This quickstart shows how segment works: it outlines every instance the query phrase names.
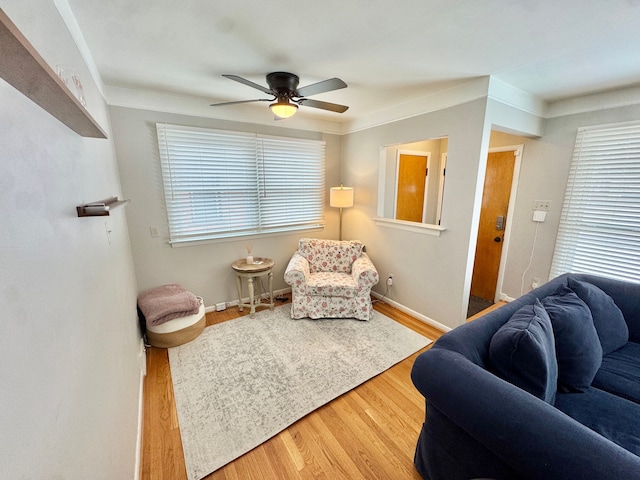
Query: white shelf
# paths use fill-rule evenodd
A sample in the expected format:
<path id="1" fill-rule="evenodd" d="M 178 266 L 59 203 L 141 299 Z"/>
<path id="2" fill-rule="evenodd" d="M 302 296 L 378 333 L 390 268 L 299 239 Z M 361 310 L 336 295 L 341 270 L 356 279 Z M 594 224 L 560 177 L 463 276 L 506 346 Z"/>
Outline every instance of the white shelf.
<path id="1" fill-rule="evenodd" d="M 8 17 L 0 8 L 0 76 L 6 81 L 49 113 L 80 135 L 85 137 L 102 138 L 107 138 L 106 134 L 98 124 L 78 100 Z"/>

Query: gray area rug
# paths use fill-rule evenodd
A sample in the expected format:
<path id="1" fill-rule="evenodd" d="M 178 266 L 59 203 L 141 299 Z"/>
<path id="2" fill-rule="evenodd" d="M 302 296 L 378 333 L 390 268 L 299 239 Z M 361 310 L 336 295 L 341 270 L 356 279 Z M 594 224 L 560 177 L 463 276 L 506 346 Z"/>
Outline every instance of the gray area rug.
<path id="1" fill-rule="evenodd" d="M 169 349 L 170 365 L 188 480 L 200 479 L 271 438 L 304 416 L 389 368 L 429 344 L 431 341 L 378 312 L 367 322 L 350 319 L 336 320 L 292 320 L 289 315 L 290 305 L 285 305 L 275 309 L 258 312 L 253 319 L 246 316 L 209 327 L 193 342 Z"/>

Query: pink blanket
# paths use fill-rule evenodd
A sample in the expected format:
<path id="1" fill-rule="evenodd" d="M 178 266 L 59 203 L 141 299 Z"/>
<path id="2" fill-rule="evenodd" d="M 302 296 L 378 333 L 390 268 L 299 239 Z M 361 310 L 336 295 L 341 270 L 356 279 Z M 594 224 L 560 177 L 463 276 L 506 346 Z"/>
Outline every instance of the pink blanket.
<path id="1" fill-rule="evenodd" d="M 200 302 L 196 296 L 177 284 L 169 284 L 152 289 L 143 293 L 138 296 L 138 306 L 144 315 L 148 325 L 155 326 L 162 324 L 170 320 L 181 317 L 196 314 L 199 310 Z"/>

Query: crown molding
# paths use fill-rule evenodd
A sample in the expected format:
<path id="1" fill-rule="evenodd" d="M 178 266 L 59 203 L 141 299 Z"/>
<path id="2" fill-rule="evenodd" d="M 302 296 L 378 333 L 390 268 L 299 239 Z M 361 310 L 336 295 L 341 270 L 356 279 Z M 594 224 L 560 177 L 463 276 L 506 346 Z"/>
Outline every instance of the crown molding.
<path id="1" fill-rule="evenodd" d="M 188 115 L 231 121 L 239 121 L 284 128 L 298 129 L 337 135 L 345 135 L 467 103 L 485 97 L 542 119 L 558 117 L 631 105 L 640 105 L 640 85 L 616 90 L 551 102 L 546 101 L 493 77 L 486 76 L 477 78 L 405 103 L 399 104 L 360 118 L 342 123 L 306 116 L 303 111 L 288 119 L 275 121 L 270 112 L 261 105 L 237 105 L 230 109 L 217 109 L 210 107 L 208 99 L 193 96 L 111 85 L 104 85 L 104 93 L 108 105 Z"/>
<path id="2" fill-rule="evenodd" d="M 393 106 L 348 122 L 343 123 L 344 134 L 348 134 L 387 124 L 428 113 L 448 108 L 488 96 L 489 76 L 486 77 L 479 77 L 459 84 L 404 103 Z"/>
<path id="3" fill-rule="evenodd" d="M 624 88 L 561 100 L 549 103 L 549 107 L 547 113 L 546 118 L 553 118 L 602 110 L 640 104 L 640 85 L 635 85 Z"/>
<path id="4" fill-rule="evenodd" d="M 94 59 L 86 42 L 84 36 L 67 0 L 54 0 L 54 4 L 61 16 L 87 67 L 95 83 L 103 98 L 105 98 L 105 86 Z"/>
<path id="5" fill-rule="evenodd" d="M 495 77 L 489 77 L 488 96 L 492 99 L 530 114 L 540 117 L 545 117 L 548 109 L 548 103 L 544 100 L 538 97 L 511 85 Z"/>
<path id="6" fill-rule="evenodd" d="M 275 120 L 269 109 L 252 105 L 236 105 L 231 109 L 210 107 L 210 100 L 199 97 L 110 85 L 106 85 L 106 100 L 109 105 L 177 114 L 187 115 L 238 122 L 238 121 L 283 128 L 288 128 L 340 135 L 342 134 L 342 128 L 340 123 L 309 117 L 301 113 L 287 119 Z"/>

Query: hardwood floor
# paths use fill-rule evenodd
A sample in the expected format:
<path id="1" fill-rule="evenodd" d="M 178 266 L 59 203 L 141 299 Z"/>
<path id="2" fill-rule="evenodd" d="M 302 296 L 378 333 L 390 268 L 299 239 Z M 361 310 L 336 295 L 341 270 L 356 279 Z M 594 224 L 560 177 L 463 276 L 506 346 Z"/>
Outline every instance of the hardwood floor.
<path id="1" fill-rule="evenodd" d="M 285 479 L 394 479 L 421 479 L 413 465 L 414 448 L 424 417 L 424 399 L 413 386 L 410 377 L 411 368 L 418 352 L 381 374 L 308 415 L 265 443 L 206 477 L 207 480 Z M 173 392 L 167 350 L 150 347 L 147 351 L 147 374 L 144 385 L 144 406 L 141 475 L 142 479 L 165 480 L 187 480 Z M 433 340 L 442 336 L 441 331 L 384 303 L 376 302 L 374 308 L 391 318 Z M 207 326 L 242 316 L 233 306 L 225 311 L 207 314 Z"/>

